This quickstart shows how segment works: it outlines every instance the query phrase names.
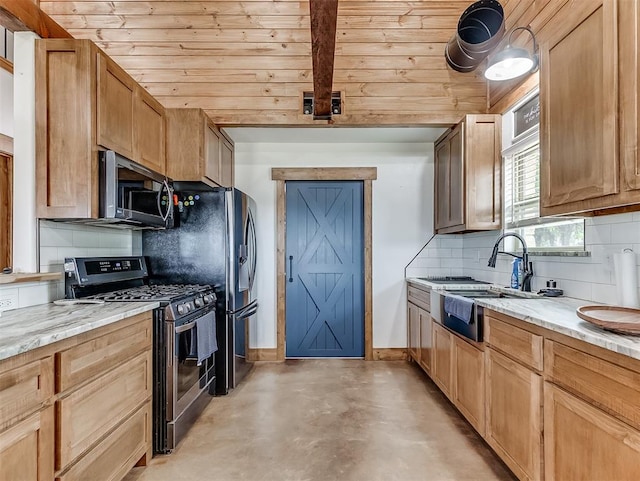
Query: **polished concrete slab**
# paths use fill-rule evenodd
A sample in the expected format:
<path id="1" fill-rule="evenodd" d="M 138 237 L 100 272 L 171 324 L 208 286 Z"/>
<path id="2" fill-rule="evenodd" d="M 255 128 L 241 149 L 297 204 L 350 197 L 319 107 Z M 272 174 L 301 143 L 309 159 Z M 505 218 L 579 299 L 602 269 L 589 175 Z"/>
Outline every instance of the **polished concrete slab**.
<path id="1" fill-rule="evenodd" d="M 125 481 L 328 481 L 412 481 L 515 480 L 512 475 L 426 376 L 414 365 L 404 362 L 367 362 L 359 360 L 291 360 L 284 363 L 266 363 L 257 365 L 239 388 L 226 397 L 213 398 L 199 420 L 172 454 L 154 458 L 148 467 L 133 469 Z"/>

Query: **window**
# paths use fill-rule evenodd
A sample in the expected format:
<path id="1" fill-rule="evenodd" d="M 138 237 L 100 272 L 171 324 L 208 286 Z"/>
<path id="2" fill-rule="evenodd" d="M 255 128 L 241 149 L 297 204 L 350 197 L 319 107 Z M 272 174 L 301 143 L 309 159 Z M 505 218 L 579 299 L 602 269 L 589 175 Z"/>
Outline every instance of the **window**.
<path id="1" fill-rule="evenodd" d="M 0 67 L 12 73 L 13 71 L 13 33 L 0 25 Z"/>
<path id="2" fill-rule="evenodd" d="M 539 99 L 537 93 L 505 115 L 505 142 L 508 147 L 503 150 L 504 182 L 504 210 L 505 230 L 515 232 L 524 237 L 531 251 L 554 251 L 584 250 L 584 223 L 583 219 L 549 218 L 540 217 L 539 201 L 540 191 L 539 103 Z M 515 242 L 511 245 L 507 244 L 507 248 L 515 250 Z"/>

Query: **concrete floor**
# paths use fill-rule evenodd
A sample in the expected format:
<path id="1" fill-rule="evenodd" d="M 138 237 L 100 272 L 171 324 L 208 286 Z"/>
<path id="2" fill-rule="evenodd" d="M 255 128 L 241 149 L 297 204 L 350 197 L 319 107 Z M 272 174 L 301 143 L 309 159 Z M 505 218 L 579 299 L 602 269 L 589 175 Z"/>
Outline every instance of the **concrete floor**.
<path id="1" fill-rule="evenodd" d="M 134 468 L 125 481 L 329 481 L 376 481 L 515 480 L 513 476 L 431 382 L 416 366 L 403 362 L 366 362 L 358 360 L 293 360 L 283 363 L 266 363 L 257 365 L 241 386 L 228 396 L 213 399 L 186 437 L 171 455 L 155 457 L 147 468 Z"/>

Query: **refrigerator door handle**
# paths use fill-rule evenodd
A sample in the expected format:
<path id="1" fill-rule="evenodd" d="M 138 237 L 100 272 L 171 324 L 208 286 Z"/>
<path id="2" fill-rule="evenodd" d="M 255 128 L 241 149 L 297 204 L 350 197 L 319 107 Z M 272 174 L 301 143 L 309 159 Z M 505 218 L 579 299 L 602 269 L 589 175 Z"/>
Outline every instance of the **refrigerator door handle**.
<path id="1" fill-rule="evenodd" d="M 258 304 L 256 299 L 249 304 L 238 309 L 234 311 L 228 311 L 227 314 L 230 315 L 234 315 L 238 317 L 241 316 L 247 311 L 255 307 L 257 309 Z"/>
<path id="2" fill-rule="evenodd" d="M 257 305 L 252 308 L 247 310 L 236 316 L 237 321 L 238 320 L 242 320 L 250 317 L 256 314 L 258 310 L 258 306 Z"/>

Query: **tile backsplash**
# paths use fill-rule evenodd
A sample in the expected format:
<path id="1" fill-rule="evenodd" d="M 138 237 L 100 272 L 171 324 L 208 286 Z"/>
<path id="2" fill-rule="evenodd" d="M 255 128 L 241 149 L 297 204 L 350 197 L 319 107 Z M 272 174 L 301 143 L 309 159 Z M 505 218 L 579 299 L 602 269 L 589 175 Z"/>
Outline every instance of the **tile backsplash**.
<path id="1" fill-rule="evenodd" d="M 40 221 L 39 228 L 39 263 L 41 272 L 63 272 L 64 257 L 115 256 L 141 255 L 142 242 L 141 232 L 137 231 L 46 221 Z M 17 284 L 9 284 L 4 287 L 0 287 L 0 298 L 11 297 L 13 306 L 22 307 L 45 303 L 64 297 L 64 282 L 60 281 Z"/>
<path id="2" fill-rule="evenodd" d="M 617 303 L 616 282 L 612 255 L 630 247 L 636 254 L 640 254 L 640 213 L 627 213 L 585 219 L 585 245 L 590 257 L 531 256 L 534 272 L 532 291 L 545 287 L 547 280 L 554 279 L 567 296 L 604 303 Z M 407 269 L 407 277 L 431 275 L 466 275 L 498 284 L 508 285 L 510 280 L 512 257 L 500 255 L 495 269 L 487 267 L 487 263 L 499 233 L 495 232 L 483 232 L 460 235 L 439 235 L 434 237 Z M 640 255 L 636 255 L 636 268 L 640 279 Z"/>

